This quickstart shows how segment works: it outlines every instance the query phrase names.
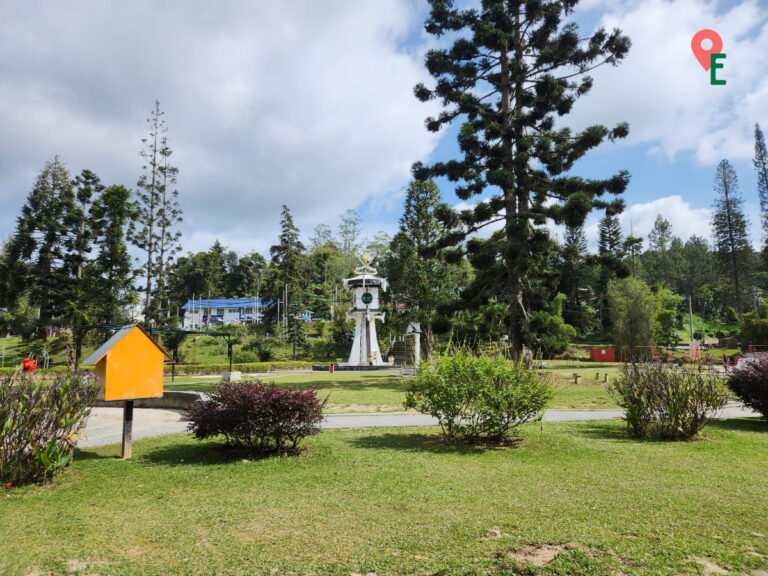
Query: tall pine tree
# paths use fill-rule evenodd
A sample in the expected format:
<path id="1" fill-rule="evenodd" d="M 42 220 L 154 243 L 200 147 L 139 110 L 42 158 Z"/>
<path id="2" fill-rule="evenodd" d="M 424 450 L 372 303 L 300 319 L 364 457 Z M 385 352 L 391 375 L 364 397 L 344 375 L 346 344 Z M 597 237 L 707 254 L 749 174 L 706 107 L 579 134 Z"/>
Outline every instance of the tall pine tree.
<path id="1" fill-rule="evenodd" d="M 6 292 L 21 297 L 25 294 L 28 302 L 40 310 L 34 332 L 37 338 L 45 337 L 47 328 L 60 321 L 67 310 L 67 303 L 74 285 L 67 257 L 72 234 L 71 224 L 75 207 L 75 196 L 69 174 L 62 161 L 54 156 L 45 166 L 37 178 L 18 219 L 16 230 L 9 243 L 7 254 Z"/>
<path id="2" fill-rule="evenodd" d="M 748 302 L 747 297 L 752 274 L 752 254 L 748 234 L 748 226 L 743 209 L 743 200 L 738 191 L 738 181 L 736 173 L 729 161 L 725 159 L 718 164 L 714 181 L 714 188 L 716 195 L 712 220 L 713 237 L 718 259 L 722 272 L 722 277 L 726 279 L 725 284 L 729 286 L 735 308 L 740 312 L 744 312 Z"/>
<path id="3" fill-rule="evenodd" d="M 174 256 L 179 250 L 180 231 L 174 228 L 181 220 L 181 210 L 177 201 L 178 191 L 169 189 L 176 181 L 178 170 L 170 164 L 171 150 L 165 135 L 167 128 L 157 99 L 147 121 L 149 126 L 149 137 L 142 140 L 144 147 L 140 154 L 144 162 L 143 173 L 138 182 L 136 196 L 137 215 L 129 229 L 129 239 L 143 254 L 139 271 L 144 275 L 144 315 L 146 321 L 158 321 L 166 293 L 167 273 Z"/>
<path id="4" fill-rule="evenodd" d="M 94 238 L 93 230 L 94 226 L 91 213 L 93 199 L 103 192 L 104 188 L 98 176 L 92 171 L 85 169 L 72 182 L 75 198 L 72 209 L 67 219 L 67 227 L 69 231 L 66 243 L 67 249 L 65 260 L 70 275 L 74 277 L 70 297 L 67 304 L 68 312 L 72 325 L 89 324 L 93 322 L 89 312 L 94 300 L 100 296 L 92 291 L 94 287 L 84 280 L 84 270 L 88 262 Z"/>
<path id="5" fill-rule="evenodd" d="M 604 194 L 621 194 L 628 184 L 628 174 L 624 172 L 605 180 L 587 180 L 567 174 L 575 162 L 606 139 L 624 138 L 629 130 L 625 122 L 611 129 L 596 124 L 576 133 L 556 123 L 558 118 L 568 114 L 576 100 L 590 90 L 593 80 L 585 73 L 603 64 L 617 65 L 627 53 L 631 41 L 618 30 L 607 32 L 602 28 L 583 40 L 575 24 L 563 24 L 563 17 L 571 14 L 578 1 L 520 0 L 484 0 L 479 8 L 460 9 L 450 0 L 430 0 L 431 10 L 425 29 L 434 36 L 450 35 L 455 40 L 447 50 L 431 50 L 426 57 L 426 68 L 436 81 L 434 89 L 418 84 L 414 92 L 421 101 L 440 99 L 445 109 L 440 115 L 426 120 L 427 129 L 435 132 L 458 120 L 462 122 L 458 138 L 462 159 L 428 165 L 414 164 L 413 174 L 419 181 L 441 176 L 458 183 L 456 193 L 463 201 L 490 192 L 488 199 L 459 214 L 443 209 L 442 218 L 453 230 L 444 238 L 444 245 L 460 244 L 468 235 L 492 222 L 501 222 L 504 230 L 488 244 L 474 243 L 468 247 L 482 254 L 494 251 L 502 261 L 501 274 L 493 274 L 500 300 L 508 305 L 507 328 L 512 351 L 517 355 L 537 338 L 527 328 L 532 311 L 546 309 L 556 283 L 551 262 L 556 246 L 543 226 L 548 219 L 573 226 L 581 225 L 592 208 L 620 211 L 622 202 L 605 199 Z M 492 268 L 497 258 L 482 258 Z"/>
<path id="6" fill-rule="evenodd" d="M 590 333 L 595 327 L 595 312 L 587 303 L 589 299 L 589 289 L 592 283 L 592 271 L 586 262 L 588 249 L 586 236 L 582 225 L 574 227 L 566 227 L 560 263 L 561 270 L 558 291 L 566 296 L 562 312 L 563 319 L 581 334 Z"/>
<path id="7" fill-rule="evenodd" d="M 762 251 L 764 261 L 768 264 L 768 150 L 763 132 L 759 124 L 755 124 L 755 155 L 753 160 L 753 164 L 757 173 L 757 181 L 761 212 L 761 223 L 763 248 Z"/>
<path id="8" fill-rule="evenodd" d="M 126 243 L 126 231 L 136 212 L 131 200 L 131 191 L 122 185 L 113 185 L 103 189 L 94 201 L 90 211 L 94 238 L 99 251 L 93 261 L 86 266 L 86 283 L 90 309 L 95 323 L 112 324 L 123 322 L 126 318 L 127 308 L 136 302 L 136 295 L 133 288 L 134 271 Z"/>
<path id="9" fill-rule="evenodd" d="M 294 360 L 297 353 L 305 346 L 306 340 L 302 316 L 304 312 L 305 298 L 306 268 L 306 260 L 304 252 L 304 246 L 300 240 L 299 231 L 294 223 L 292 215 L 288 207 L 283 205 L 281 215 L 281 232 L 278 238 L 278 243 L 270 248 L 273 277 L 272 291 L 278 300 L 282 302 L 283 322 L 289 342 L 292 346 Z"/>
<path id="10" fill-rule="evenodd" d="M 386 265 L 392 300 L 405 304 L 405 314 L 409 320 L 421 323 L 421 351 L 427 361 L 431 359 L 433 330 L 437 310 L 456 300 L 464 279 L 459 266 L 447 263 L 441 250 L 424 257 L 424 253 L 445 234 L 444 224 L 437 218 L 436 210 L 441 204 L 440 191 L 432 180 L 421 182 L 412 182 L 407 191 L 404 210 L 399 222 L 399 229 L 390 243 L 390 254 Z"/>

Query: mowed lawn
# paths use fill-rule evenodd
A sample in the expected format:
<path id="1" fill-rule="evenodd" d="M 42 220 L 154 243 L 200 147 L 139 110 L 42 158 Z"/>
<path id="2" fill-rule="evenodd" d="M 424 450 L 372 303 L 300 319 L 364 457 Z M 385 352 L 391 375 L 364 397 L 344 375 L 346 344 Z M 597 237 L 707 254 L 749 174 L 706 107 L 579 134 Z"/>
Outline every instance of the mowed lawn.
<path id="1" fill-rule="evenodd" d="M 116 445 L 78 452 L 74 464 L 51 486 L 5 490 L 0 507 L 0 574 L 192 575 L 301 574 L 334 575 L 467 574 L 586 575 L 714 574 L 714 569 L 758 576 L 768 571 L 768 425 L 753 419 L 718 422 L 707 429 L 701 441 L 674 443 L 641 442 L 628 439 L 620 422 L 549 423 L 524 427 L 522 443 L 513 448 L 446 447 L 433 429 L 328 430 L 306 442 L 307 451 L 299 457 L 226 462 L 214 441 L 200 443 L 183 434 L 134 442 L 134 460 L 120 462 Z"/>
<path id="2" fill-rule="evenodd" d="M 377 412 L 402 412 L 405 395 L 405 381 L 398 372 L 368 373 L 350 373 L 338 372 L 333 374 L 318 372 L 314 373 L 267 373 L 252 376 L 280 386 L 303 389 L 316 388 L 321 398 L 328 398 L 326 413 Z M 547 374 L 555 388 L 555 397 L 550 407 L 560 409 L 595 409 L 616 407 L 615 401 L 606 390 L 607 384 L 603 381 L 604 373 L 614 378 L 618 370 L 613 367 L 581 370 L 564 369 L 550 370 Z M 173 384 L 166 378 L 165 390 L 210 391 L 212 385 L 220 379 L 216 376 L 204 377 L 179 376 Z M 572 374 L 577 372 L 582 374 L 581 383 L 575 384 Z M 595 374 L 599 372 L 599 379 L 595 380 Z"/>

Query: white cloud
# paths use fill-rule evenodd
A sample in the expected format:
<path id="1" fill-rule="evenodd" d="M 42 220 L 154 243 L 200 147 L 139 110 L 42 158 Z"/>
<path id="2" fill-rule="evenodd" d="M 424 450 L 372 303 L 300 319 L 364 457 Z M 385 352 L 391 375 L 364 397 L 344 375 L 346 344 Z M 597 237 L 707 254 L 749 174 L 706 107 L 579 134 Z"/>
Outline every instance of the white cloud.
<path id="1" fill-rule="evenodd" d="M 604 11 L 600 23 L 609 29 L 618 27 L 631 37 L 633 45 L 627 58 L 617 67 L 603 67 L 593 72 L 595 84 L 591 93 L 576 104 L 573 117 L 567 120 L 581 126 L 591 123 L 613 124 L 628 120 L 631 129 L 627 144 L 648 144 L 658 155 L 671 159 L 682 152 L 692 152 L 698 163 L 711 164 L 725 157 L 735 160 L 752 157 L 754 122 L 768 125 L 768 27 L 768 10 L 756 0 L 747 0 L 722 11 L 720 3 L 709 0 L 591 0 L 578 6 Z M 724 42 L 725 68 L 718 71 L 718 77 L 727 80 L 726 86 L 710 86 L 709 75 L 698 63 L 691 50 L 690 43 L 694 33 L 705 28 L 717 30 Z"/>
<path id="2" fill-rule="evenodd" d="M 23 3 L 0 2 L 3 23 L 0 51 L 0 238 L 12 232 L 14 219 L 44 161 L 58 153 L 74 173 L 89 167 L 107 182 L 133 186 L 140 175 L 139 140 L 147 135 L 145 121 L 155 98 L 160 99 L 169 128 L 168 137 L 179 171 L 180 201 L 185 212 L 184 249 L 203 250 L 216 238 L 233 248 L 265 250 L 277 234 L 281 204 L 288 204 L 306 234 L 319 222 L 331 224 L 345 210 L 400 189 L 413 161 L 427 158 L 437 139 L 425 130 L 422 120 L 435 110 L 412 97 L 412 85 L 426 79 L 421 54 L 404 47 L 421 19 L 420 8 L 411 0 L 360 3 L 354 0 L 234 2 L 221 6 L 202 1 L 94 3 L 86 6 L 42 0 Z"/>
<path id="3" fill-rule="evenodd" d="M 631 234 L 644 239 L 644 248 L 648 247 L 647 238 L 659 214 L 670 222 L 673 235 L 685 240 L 694 235 L 703 237 L 709 241 L 711 237 L 711 227 L 710 223 L 712 211 L 708 208 L 695 208 L 680 195 L 673 195 L 656 199 L 650 202 L 633 204 L 626 209 L 619 217 L 624 236 Z M 759 229 L 755 227 L 759 220 L 759 206 L 752 204 L 747 204 L 744 208 L 748 221 L 752 222 L 751 231 L 752 243 L 755 248 L 759 250 Z M 596 251 L 598 243 L 598 221 L 602 214 L 592 214 L 585 226 L 585 232 L 590 250 Z"/>

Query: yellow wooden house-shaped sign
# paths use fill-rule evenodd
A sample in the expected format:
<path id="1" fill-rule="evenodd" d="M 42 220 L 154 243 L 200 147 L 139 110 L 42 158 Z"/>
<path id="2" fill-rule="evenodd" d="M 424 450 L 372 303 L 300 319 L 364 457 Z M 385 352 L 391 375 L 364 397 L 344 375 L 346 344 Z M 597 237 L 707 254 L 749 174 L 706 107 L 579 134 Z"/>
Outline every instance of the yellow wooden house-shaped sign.
<path id="1" fill-rule="evenodd" d="M 83 364 L 88 365 L 95 365 L 95 375 L 99 378 L 100 391 L 99 398 L 105 400 L 131 400 L 143 398 L 161 397 L 163 393 L 163 361 L 171 359 L 164 349 L 139 325 L 129 325 L 122 328 L 92 354 Z"/>

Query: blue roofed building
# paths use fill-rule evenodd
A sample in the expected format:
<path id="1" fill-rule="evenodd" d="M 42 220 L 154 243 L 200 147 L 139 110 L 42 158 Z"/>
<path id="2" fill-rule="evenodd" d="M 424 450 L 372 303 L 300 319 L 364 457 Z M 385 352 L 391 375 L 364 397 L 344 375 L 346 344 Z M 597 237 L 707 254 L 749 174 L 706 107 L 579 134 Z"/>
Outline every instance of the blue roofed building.
<path id="1" fill-rule="evenodd" d="M 195 329 L 225 325 L 262 323 L 264 311 L 274 305 L 273 300 L 263 300 L 259 298 L 241 298 L 237 299 L 192 299 L 181 307 L 184 313 L 182 325 L 183 329 Z"/>

